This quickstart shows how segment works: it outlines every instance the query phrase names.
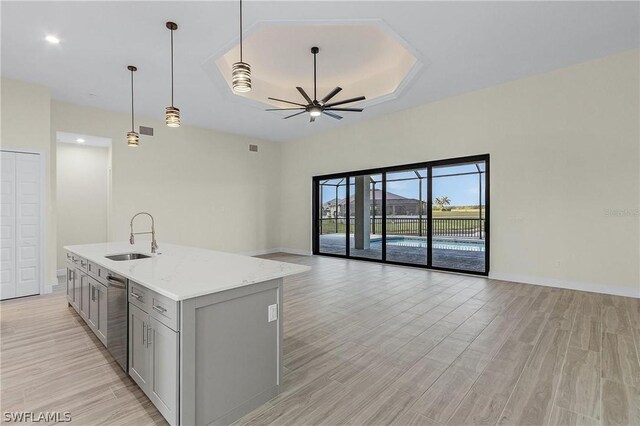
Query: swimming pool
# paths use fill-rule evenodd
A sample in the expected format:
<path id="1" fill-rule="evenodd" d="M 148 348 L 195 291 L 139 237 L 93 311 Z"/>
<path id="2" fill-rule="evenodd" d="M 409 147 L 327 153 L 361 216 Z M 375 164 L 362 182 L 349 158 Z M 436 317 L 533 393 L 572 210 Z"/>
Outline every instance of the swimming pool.
<path id="1" fill-rule="evenodd" d="M 485 245 L 484 241 L 451 240 L 434 238 L 433 241 L 433 249 L 450 250 L 484 252 L 485 250 Z M 405 247 L 426 248 L 428 247 L 426 238 L 396 237 L 387 237 L 387 245 L 400 246 Z M 381 240 L 371 241 L 372 246 L 376 244 L 381 245 L 382 244 Z"/>

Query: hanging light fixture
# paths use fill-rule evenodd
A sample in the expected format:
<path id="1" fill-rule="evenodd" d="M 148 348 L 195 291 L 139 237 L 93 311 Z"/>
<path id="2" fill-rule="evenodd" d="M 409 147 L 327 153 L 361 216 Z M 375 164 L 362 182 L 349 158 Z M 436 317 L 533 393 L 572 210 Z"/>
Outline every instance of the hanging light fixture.
<path id="1" fill-rule="evenodd" d="M 134 72 L 137 71 L 137 67 L 130 65 L 126 68 L 131 72 L 131 130 L 127 134 L 127 143 L 129 147 L 139 147 L 139 136 L 137 132 L 135 132 L 134 119 Z"/>
<path id="2" fill-rule="evenodd" d="M 166 27 L 170 30 L 171 34 L 171 106 L 166 107 L 165 120 L 166 118 L 166 125 L 169 127 L 180 127 L 180 110 L 173 105 L 174 99 L 174 75 L 173 42 L 173 33 L 178 27 L 176 23 L 172 22 L 167 22 Z"/>
<path id="3" fill-rule="evenodd" d="M 240 61 L 233 64 L 232 67 L 232 86 L 234 91 L 241 93 L 243 93 L 251 91 L 251 66 L 247 63 L 243 62 L 243 25 L 242 4 L 242 0 L 240 0 Z"/>

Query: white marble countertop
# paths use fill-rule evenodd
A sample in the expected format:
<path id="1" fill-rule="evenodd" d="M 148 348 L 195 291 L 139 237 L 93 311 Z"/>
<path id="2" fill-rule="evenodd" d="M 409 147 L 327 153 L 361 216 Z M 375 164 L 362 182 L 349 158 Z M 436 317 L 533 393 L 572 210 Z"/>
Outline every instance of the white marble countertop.
<path id="1" fill-rule="evenodd" d="M 309 271 L 311 267 L 234 254 L 159 242 L 158 254 L 149 258 L 126 261 L 114 261 L 106 258 L 107 255 L 127 253 L 139 253 L 150 255 L 150 242 L 146 241 L 131 245 L 126 242 L 118 242 L 65 246 L 67 250 L 172 299 L 178 301 L 253 284 Z"/>

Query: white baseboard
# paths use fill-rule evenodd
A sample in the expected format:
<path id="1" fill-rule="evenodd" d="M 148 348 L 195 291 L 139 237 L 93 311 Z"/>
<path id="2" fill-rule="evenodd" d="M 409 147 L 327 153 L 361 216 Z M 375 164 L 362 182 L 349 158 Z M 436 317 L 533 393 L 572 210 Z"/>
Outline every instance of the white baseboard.
<path id="1" fill-rule="evenodd" d="M 53 292 L 53 287 L 58 285 L 58 281 L 59 271 L 56 271 L 56 276 L 50 278 L 48 283 L 45 282 L 43 289 L 43 294 L 48 294 Z M 64 269 L 62 275 L 64 276 L 66 272 Z"/>
<path id="2" fill-rule="evenodd" d="M 302 250 L 287 248 L 271 248 L 267 249 L 262 249 L 239 253 L 247 256 L 255 256 L 271 254 L 278 253 L 284 253 L 298 255 L 308 256 L 313 255 L 311 251 Z"/>
<path id="3" fill-rule="evenodd" d="M 634 288 L 612 285 L 594 283 L 570 281 L 557 279 L 514 274 L 502 273 L 495 273 L 489 272 L 489 278 L 499 280 L 552 287 L 612 295 L 636 298 L 640 298 L 640 287 L 635 289 Z"/>

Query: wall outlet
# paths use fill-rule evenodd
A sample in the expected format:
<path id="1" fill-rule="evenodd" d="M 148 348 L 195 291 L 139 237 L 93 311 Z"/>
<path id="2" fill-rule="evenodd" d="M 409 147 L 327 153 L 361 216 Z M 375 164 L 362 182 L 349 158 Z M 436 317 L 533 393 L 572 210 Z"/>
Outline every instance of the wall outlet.
<path id="1" fill-rule="evenodd" d="M 272 322 L 277 320 L 278 318 L 278 304 L 268 305 L 268 322 Z"/>

